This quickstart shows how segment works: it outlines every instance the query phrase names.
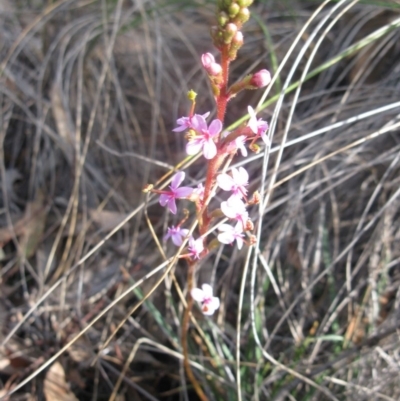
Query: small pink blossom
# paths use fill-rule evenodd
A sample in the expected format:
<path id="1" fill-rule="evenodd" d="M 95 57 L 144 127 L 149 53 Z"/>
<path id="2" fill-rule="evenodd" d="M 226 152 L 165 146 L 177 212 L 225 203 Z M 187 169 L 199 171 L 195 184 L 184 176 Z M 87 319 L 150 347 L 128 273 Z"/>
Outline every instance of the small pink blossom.
<path id="1" fill-rule="evenodd" d="M 190 155 L 198 154 L 197 153 L 202 150 L 203 154 L 206 159 L 211 159 L 215 156 L 217 152 L 217 148 L 215 143 L 214 138 L 218 136 L 222 129 L 222 123 L 220 120 L 216 119 L 212 121 L 209 127 L 207 127 L 207 124 L 203 116 L 197 115 L 192 119 L 193 129 L 195 130 L 197 135 L 188 142 L 186 146 L 186 152 Z"/>
<path id="2" fill-rule="evenodd" d="M 176 132 L 180 132 L 193 128 L 192 123 L 193 119 L 196 118 L 197 114 L 193 115 L 195 116 L 189 117 L 191 116 L 186 117 L 182 117 L 177 120 L 178 127 L 175 128 L 171 131 Z M 211 112 L 208 112 L 204 114 L 201 116 L 205 119 L 207 118 L 210 113 Z"/>
<path id="3" fill-rule="evenodd" d="M 193 194 L 195 194 L 201 202 L 203 200 L 204 194 L 205 189 L 202 183 L 199 183 L 197 187 L 193 189 Z"/>
<path id="4" fill-rule="evenodd" d="M 228 143 L 228 152 L 235 152 L 239 149 L 243 157 L 246 157 L 248 153 L 246 148 L 245 145 L 247 138 L 245 135 L 241 135 Z M 229 131 L 225 131 L 222 135 L 223 138 L 226 138 L 230 133 Z"/>
<path id="5" fill-rule="evenodd" d="M 164 238 L 165 241 L 171 238 L 173 243 L 177 246 L 181 246 L 184 238 L 188 235 L 189 231 L 188 229 L 183 229 L 179 227 L 171 226 L 171 228 L 167 227 L 167 232 Z"/>
<path id="6" fill-rule="evenodd" d="M 243 232 L 243 228 L 241 222 L 239 222 L 233 227 L 228 224 L 222 224 L 217 228 L 222 232 L 218 235 L 218 239 L 221 243 L 226 244 L 231 244 L 236 240 L 239 251 L 242 247 L 244 242 L 243 238 L 244 236 Z"/>
<path id="7" fill-rule="evenodd" d="M 204 315 L 212 315 L 218 309 L 220 305 L 220 301 L 218 297 L 213 297 L 213 291 L 212 287 L 208 284 L 203 284 L 202 289 L 198 288 L 193 288 L 191 291 L 191 295 L 193 299 L 201 304 L 201 308 Z"/>
<path id="8" fill-rule="evenodd" d="M 243 201 L 237 197 L 230 197 L 228 200 L 221 203 L 221 210 L 227 218 L 238 220 L 242 224 L 243 230 L 246 226 L 246 223 L 248 219 L 248 212 L 246 211 L 246 207 Z"/>
<path id="9" fill-rule="evenodd" d="M 232 176 L 225 173 L 221 174 L 217 177 L 217 182 L 220 188 L 221 188 L 225 191 L 231 191 L 233 196 L 240 198 L 246 197 L 247 191 L 246 186 L 248 186 L 248 182 L 249 176 L 247 171 L 242 167 L 237 168 L 233 167 L 232 170 Z"/>
<path id="10" fill-rule="evenodd" d="M 261 137 L 264 142 L 267 146 L 269 145 L 269 141 L 268 137 L 266 133 L 269 127 L 267 122 L 261 119 L 258 119 L 254 110 L 251 106 L 248 106 L 248 112 L 250 116 L 250 118 L 247 125 L 252 131 L 256 135 Z"/>
<path id="11" fill-rule="evenodd" d="M 180 199 L 189 197 L 193 193 L 193 188 L 187 187 L 183 187 L 179 188 L 180 184 L 181 184 L 185 177 L 185 172 L 179 172 L 173 176 L 170 187 L 170 191 L 162 191 L 159 201 L 162 207 L 167 205 L 172 214 L 176 214 L 177 209 L 176 206 L 175 199 Z"/>
<path id="12" fill-rule="evenodd" d="M 218 75 L 222 72 L 222 68 L 220 64 L 216 63 L 215 60 L 214 56 L 210 53 L 206 53 L 201 56 L 201 61 L 204 68 L 206 70 L 208 74 L 212 76 L 216 76 Z"/>
<path id="13" fill-rule="evenodd" d="M 271 81 L 271 75 L 269 71 L 265 69 L 262 69 L 253 75 L 250 81 L 251 85 L 257 88 L 262 88 L 268 85 Z"/>
<path id="14" fill-rule="evenodd" d="M 189 239 L 189 244 L 188 248 L 189 254 L 190 255 L 192 259 L 200 259 L 200 256 L 204 249 L 203 240 L 201 237 L 196 240 L 192 237 L 190 238 Z"/>

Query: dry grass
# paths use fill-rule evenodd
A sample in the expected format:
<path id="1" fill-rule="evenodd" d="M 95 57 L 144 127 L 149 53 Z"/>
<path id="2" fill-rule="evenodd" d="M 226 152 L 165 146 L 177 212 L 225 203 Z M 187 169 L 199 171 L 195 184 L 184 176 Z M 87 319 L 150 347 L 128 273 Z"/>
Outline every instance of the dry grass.
<path id="1" fill-rule="evenodd" d="M 140 188 L 157 181 L 185 158 L 183 137 L 170 132 L 176 119 L 187 112 L 186 90 L 193 88 L 199 94 L 198 113 L 213 109 L 213 100 L 198 57 L 211 46 L 207 27 L 213 22 L 213 4 L 200 1 L 121 0 L 5 1 L 0 2 L 0 275 L 0 400 L 196 400 L 183 375 L 179 337 L 185 287 L 185 264 L 168 264 L 175 253 L 161 238 L 173 218 L 158 206 L 156 198 L 146 199 Z M 400 15 L 397 3 L 352 5 L 349 1 L 330 3 L 316 12 L 322 2 L 260 2 L 252 7 L 254 18 L 245 26 L 245 44 L 231 74 L 233 79 L 262 67 L 281 68 L 270 93 L 262 96 L 262 115 L 271 122 L 272 151 L 234 160 L 249 169 L 252 189 L 262 189 L 265 202 L 251 212 L 257 229 L 257 245 L 239 252 L 231 246 L 217 249 L 206 259 L 198 275 L 198 282 L 212 281 L 223 303 L 217 317 L 208 320 L 196 313 L 191 334 L 192 366 L 211 400 L 400 400 L 399 374 L 400 270 L 400 99 Z M 244 116 L 247 104 L 256 105 L 263 93 L 253 92 L 235 98 L 229 109 L 229 124 Z M 204 162 L 185 159 L 183 166 L 193 184 L 201 182 L 205 173 Z"/>

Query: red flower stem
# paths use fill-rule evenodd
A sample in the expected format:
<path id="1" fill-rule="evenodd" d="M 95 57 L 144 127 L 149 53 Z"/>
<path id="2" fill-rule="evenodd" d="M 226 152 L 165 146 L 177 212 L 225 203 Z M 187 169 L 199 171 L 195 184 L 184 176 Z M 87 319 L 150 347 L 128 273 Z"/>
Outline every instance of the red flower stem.
<path id="1" fill-rule="evenodd" d="M 228 90 L 228 86 L 229 68 L 230 60 L 228 56 L 228 49 L 225 45 L 221 52 L 221 56 L 222 78 L 222 82 L 220 88 L 220 93 L 216 101 L 217 103 L 217 117 L 223 124 L 225 116 L 227 104 L 229 99 Z"/>

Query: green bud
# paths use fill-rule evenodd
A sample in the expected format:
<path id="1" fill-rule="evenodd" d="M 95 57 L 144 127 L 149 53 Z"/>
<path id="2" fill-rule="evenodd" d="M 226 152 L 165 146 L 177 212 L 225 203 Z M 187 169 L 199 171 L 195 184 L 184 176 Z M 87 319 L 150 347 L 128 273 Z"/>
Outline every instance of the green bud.
<path id="1" fill-rule="evenodd" d="M 228 14 L 223 11 L 221 11 L 218 15 L 218 24 L 223 27 L 228 23 L 229 19 L 229 18 Z"/>
<path id="2" fill-rule="evenodd" d="M 237 0 L 238 5 L 242 8 L 247 7 L 249 7 L 253 2 L 253 0 Z"/>
<path id="3" fill-rule="evenodd" d="M 234 22 L 241 24 L 243 24 L 248 21 L 250 17 L 250 13 L 248 9 L 249 8 L 242 8 L 236 15 L 234 19 Z"/>
<path id="4" fill-rule="evenodd" d="M 239 12 L 241 10 L 239 5 L 235 3 L 232 3 L 228 9 L 229 16 L 232 18 L 236 16 Z"/>
<path id="5" fill-rule="evenodd" d="M 197 95 L 197 93 L 192 90 L 190 90 L 189 92 L 188 90 L 187 96 L 190 101 L 194 101 L 196 99 Z"/>
<path id="6" fill-rule="evenodd" d="M 230 44 L 233 38 L 237 33 L 238 28 L 237 27 L 235 24 L 231 23 L 230 23 L 226 25 L 223 35 L 223 39 L 225 44 Z"/>

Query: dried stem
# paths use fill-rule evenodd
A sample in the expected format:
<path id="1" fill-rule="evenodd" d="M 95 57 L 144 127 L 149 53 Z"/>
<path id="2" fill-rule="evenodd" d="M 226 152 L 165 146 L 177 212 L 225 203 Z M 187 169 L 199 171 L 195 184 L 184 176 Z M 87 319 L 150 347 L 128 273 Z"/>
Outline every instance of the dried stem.
<path id="1" fill-rule="evenodd" d="M 187 335 L 188 331 L 191 312 L 193 305 L 193 299 L 190 294 L 190 293 L 194 286 L 194 281 L 195 263 L 191 261 L 188 261 L 189 266 L 188 268 L 187 283 L 188 289 L 187 302 L 187 306 L 184 312 L 182 323 L 182 330 L 181 337 L 183 353 L 183 359 L 185 371 L 197 394 L 202 401 L 208 401 L 208 399 L 201 387 L 194 374 L 191 368 L 189 361 L 188 342 Z"/>

